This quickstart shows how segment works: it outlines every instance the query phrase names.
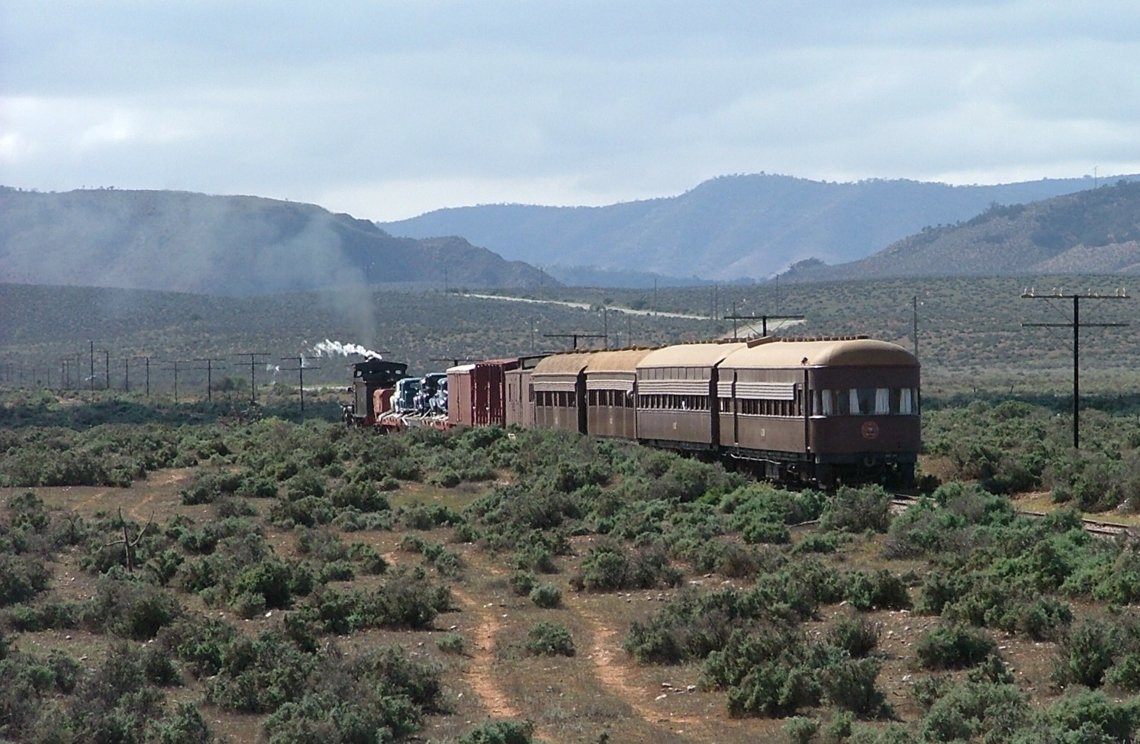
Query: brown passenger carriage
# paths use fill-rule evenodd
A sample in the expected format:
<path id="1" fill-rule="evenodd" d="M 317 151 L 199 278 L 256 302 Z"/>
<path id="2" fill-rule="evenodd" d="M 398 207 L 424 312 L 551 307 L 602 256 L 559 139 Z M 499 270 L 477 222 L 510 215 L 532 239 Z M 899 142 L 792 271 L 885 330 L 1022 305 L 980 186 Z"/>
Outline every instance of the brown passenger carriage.
<path id="1" fill-rule="evenodd" d="M 730 354 L 747 346 L 742 342 L 698 343 L 669 346 L 654 350 L 641 359 L 636 366 L 637 390 L 637 439 L 644 444 L 663 448 L 702 452 L 716 452 L 720 445 L 719 420 L 713 409 L 718 383 L 718 365 Z"/>
<path id="2" fill-rule="evenodd" d="M 835 479 L 860 480 L 872 472 L 897 474 L 902 481 L 913 479 L 914 463 L 921 445 L 918 401 L 919 367 L 916 357 L 897 345 L 863 337 L 806 340 L 774 338 L 757 340 L 726 357 L 719 366 L 718 403 L 722 449 L 727 456 L 762 463 L 768 477 L 798 476 L 828 482 Z"/>

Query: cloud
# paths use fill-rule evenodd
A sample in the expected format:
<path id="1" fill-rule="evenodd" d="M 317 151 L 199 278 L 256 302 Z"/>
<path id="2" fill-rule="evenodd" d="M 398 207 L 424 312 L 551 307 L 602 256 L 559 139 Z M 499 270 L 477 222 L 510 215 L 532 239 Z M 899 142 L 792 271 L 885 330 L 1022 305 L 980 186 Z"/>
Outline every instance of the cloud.
<path id="1" fill-rule="evenodd" d="M 254 194 L 305 201 L 375 219 L 393 219 L 439 207 L 504 201 L 585 205 L 678 193 L 718 174 L 764 171 L 827 179 L 880 177 L 1005 179 L 1010 173 L 1068 176 L 1130 169 L 1140 124 L 1140 42 L 1130 30 L 1140 25 L 1140 6 L 1105 0 L 1070 5 L 988 0 L 949 4 L 825 1 L 697 4 L 670 0 L 572 3 L 438 0 L 279 4 L 209 0 L 193 3 L 7 1 L 0 15 L 0 181 L 28 188 L 62 190 L 88 184 Z"/>

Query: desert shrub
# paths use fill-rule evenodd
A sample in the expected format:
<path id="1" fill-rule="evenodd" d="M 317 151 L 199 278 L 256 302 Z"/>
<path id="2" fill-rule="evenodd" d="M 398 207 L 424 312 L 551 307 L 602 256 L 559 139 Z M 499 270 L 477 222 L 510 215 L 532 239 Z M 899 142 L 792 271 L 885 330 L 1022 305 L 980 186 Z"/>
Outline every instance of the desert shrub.
<path id="1" fill-rule="evenodd" d="M 889 529 L 891 496 L 879 486 L 868 486 L 860 488 L 844 487 L 839 488 L 824 508 L 820 518 L 821 528 L 825 530 L 840 530 L 850 532 L 863 532 L 869 530 L 876 532 L 885 532 Z"/>
<path id="2" fill-rule="evenodd" d="M 641 663 L 674 664 L 696 659 L 703 659 L 712 652 L 723 648 L 734 630 L 766 615 L 767 607 L 762 596 L 755 592 L 743 592 L 733 589 L 723 589 L 704 593 L 688 590 L 683 591 L 644 622 L 634 620 L 622 646 Z"/>
<path id="3" fill-rule="evenodd" d="M 41 561 L 9 554 L 0 554 L 0 607 L 27 601 L 46 590 L 50 577 L 47 567 Z"/>
<path id="4" fill-rule="evenodd" d="M 196 474 L 190 484 L 180 491 L 181 502 L 185 505 L 191 505 L 213 503 L 225 495 L 234 495 L 241 486 L 244 479 L 242 474 L 228 471 L 212 470 Z"/>
<path id="5" fill-rule="evenodd" d="M 900 577 L 885 569 L 870 574 L 860 571 L 851 572 L 846 578 L 845 597 L 852 606 L 859 610 L 882 609 L 908 609 L 911 605 L 907 586 Z"/>
<path id="6" fill-rule="evenodd" d="M 539 607 L 548 609 L 557 607 L 561 605 L 562 599 L 561 591 L 556 586 L 549 584 L 540 584 L 532 589 L 529 594 L 530 600 Z"/>
<path id="7" fill-rule="evenodd" d="M 428 627 L 437 614 L 450 608 L 451 598 L 447 588 L 430 584 L 421 570 L 399 568 L 387 573 L 379 586 L 371 592 L 323 590 L 310 605 L 316 607 L 326 626 L 332 623 L 336 628 L 345 627 L 349 630 L 366 627 L 405 628 L 419 629 Z"/>
<path id="8" fill-rule="evenodd" d="M 760 575 L 757 580 L 755 592 L 777 613 L 805 618 L 814 616 L 820 604 L 828 604 L 840 601 L 845 594 L 845 584 L 842 576 L 833 568 L 813 558 L 805 558 L 788 563 L 778 571 Z"/>
<path id="9" fill-rule="evenodd" d="M 287 479 L 284 484 L 285 488 L 285 498 L 289 501 L 299 501 L 304 499 L 313 498 L 323 499 L 326 495 L 327 490 L 326 481 L 323 477 L 311 471 L 302 471 Z"/>
<path id="10" fill-rule="evenodd" d="M 554 656 L 575 656 L 575 648 L 571 634 L 565 626 L 555 623 L 539 622 L 529 629 L 525 646 L 526 652 L 531 655 Z"/>
<path id="11" fill-rule="evenodd" d="M 887 558 L 907 558 L 939 554 L 948 545 L 960 539 L 968 524 L 963 516 L 938 506 L 933 500 L 924 498 L 911 505 L 907 510 L 893 519 L 887 535 L 884 551 Z"/>
<path id="12" fill-rule="evenodd" d="M 263 598 L 263 607 L 283 609 L 289 607 L 292 601 L 293 589 L 293 569 L 282 560 L 274 558 L 267 558 L 241 570 L 234 579 L 229 591 L 231 597 L 246 595 L 259 596 Z"/>
<path id="13" fill-rule="evenodd" d="M 866 656 L 877 647 L 881 632 L 881 624 L 872 621 L 862 616 L 845 616 L 838 619 L 828 631 L 828 642 L 834 646 L 843 650 L 853 658 L 861 658 Z"/>
<path id="14" fill-rule="evenodd" d="M 516 569 L 547 574 L 557 573 L 557 566 L 554 561 L 553 553 L 547 545 L 537 541 L 533 541 L 517 549 L 512 556 L 512 563 Z"/>
<path id="15" fill-rule="evenodd" d="M 183 616 L 172 624 L 163 628 L 156 639 L 161 649 L 176 656 L 186 664 L 189 672 L 198 679 L 211 677 L 219 673 L 223 665 L 228 647 L 239 636 L 236 627 L 219 618 L 210 618 Z"/>
<path id="16" fill-rule="evenodd" d="M 225 646 L 218 674 L 208 680 L 205 690 L 205 700 L 228 710 L 247 713 L 271 713 L 285 703 L 300 698 L 309 683 L 310 674 L 316 664 L 315 657 L 302 651 L 285 636 L 275 631 L 266 631 L 254 638 L 238 636 Z"/>
<path id="17" fill-rule="evenodd" d="M 360 566 L 366 574 L 377 575 L 384 573 L 388 567 L 387 561 L 380 554 L 376 548 L 365 543 L 356 542 L 349 545 L 348 552 L 348 557 Z"/>
<path id="18" fill-rule="evenodd" d="M 824 698 L 834 705 L 853 714 L 862 719 L 888 717 L 891 713 L 884 694 L 875 685 L 881 666 L 880 660 L 869 658 L 860 659 L 840 659 L 827 664 L 821 669 L 820 678 Z"/>
<path id="19" fill-rule="evenodd" d="M 366 482 L 347 483 L 332 491 L 331 500 L 334 506 L 340 509 L 352 507 L 364 513 L 387 511 L 390 507 L 388 500 L 377 486 Z"/>
<path id="20" fill-rule="evenodd" d="M 922 741 L 941 742 L 972 741 L 977 737 L 984 741 L 1007 741 L 1010 733 L 1025 724 L 1031 713 L 1025 696 L 1015 685 L 983 683 L 966 681 L 949 687 L 932 705 L 923 720 L 921 729 Z"/>
<path id="21" fill-rule="evenodd" d="M 153 724 L 150 734 L 152 740 L 161 744 L 210 744 L 216 740 L 197 707 L 192 702 L 183 702 L 178 704 L 173 715 L 167 716 Z"/>
<path id="22" fill-rule="evenodd" d="M 530 720 L 524 721 L 495 721 L 482 724 L 460 738 L 458 744 L 532 744 L 533 740 L 534 725 Z"/>
<path id="23" fill-rule="evenodd" d="M 324 737 L 332 741 L 377 742 L 405 740 L 421 726 L 425 713 L 438 711 L 442 693 L 438 667 L 409 659 L 402 651 L 386 648 L 353 657 L 348 656 L 333 648 L 319 657 L 310 674 L 309 686 L 294 698 L 284 701 L 266 720 L 265 729 L 271 741 L 313 741 Z"/>
<path id="24" fill-rule="evenodd" d="M 702 666 L 701 685 L 707 688 L 721 689 L 740 684 L 756 668 L 775 661 L 786 660 L 798 664 L 804 655 L 806 641 L 800 629 L 771 622 L 756 622 L 747 627 L 738 627 L 732 630 L 722 648 L 709 652 Z"/>
<path id="25" fill-rule="evenodd" d="M 538 582 L 536 577 L 528 571 L 516 571 L 511 574 L 508 582 L 512 590 L 516 595 L 523 596 L 528 595 L 534 589 Z"/>
<path id="26" fill-rule="evenodd" d="M 439 526 L 451 526 L 459 524 L 464 521 L 462 516 L 450 508 L 443 505 L 438 505 L 415 504 L 397 509 L 399 522 L 408 529 L 427 531 Z"/>
<path id="27" fill-rule="evenodd" d="M 786 721 L 783 728 L 785 737 L 790 744 L 809 744 L 819 731 L 821 722 L 815 718 L 800 716 L 793 716 Z"/>
<path id="28" fill-rule="evenodd" d="M 681 578 L 680 572 L 671 566 L 667 555 L 663 550 L 656 548 L 646 548 L 629 554 L 616 542 L 602 542 L 592 548 L 582 562 L 579 574 L 572 579 L 572 583 L 578 588 L 594 591 L 611 591 L 623 589 L 639 589 L 678 585 Z"/>
<path id="29" fill-rule="evenodd" d="M 1060 685 L 1077 683 L 1089 688 L 1099 688 L 1104 680 L 1105 674 L 1113 664 L 1115 653 L 1121 641 L 1121 632 L 1119 628 L 1105 621 L 1093 618 L 1082 621 L 1072 626 L 1059 643 L 1054 661 L 1053 678 Z"/>
<path id="30" fill-rule="evenodd" d="M 1036 640 L 1050 640 L 1056 638 L 1071 621 L 1072 613 L 1067 605 L 1054 597 L 1027 589 L 1025 584 L 989 572 L 942 571 L 937 569 L 928 573 L 923 582 L 916 608 L 920 612 L 942 615 L 945 620 L 1024 634 Z"/>
<path id="31" fill-rule="evenodd" d="M 1061 698 L 1047 710 L 1045 717 L 1052 726 L 1062 732 L 1082 733 L 1083 738 L 1072 737 L 1071 741 L 1131 741 L 1140 722 L 1140 702 L 1134 699 L 1122 702 L 1111 701 L 1103 692 L 1077 688 Z"/>
<path id="32" fill-rule="evenodd" d="M 123 572 L 114 571 L 97 579 L 94 595 L 83 608 L 81 620 L 82 624 L 95 630 L 107 630 L 119 636 L 139 640 L 154 638 L 161 628 L 173 622 L 182 612 L 181 605 L 175 597 L 154 585 L 136 579 Z"/>
<path id="33" fill-rule="evenodd" d="M 793 550 L 795 554 L 815 553 L 820 554 L 828 554 L 836 552 L 841 538 L 835 533 L 828 533 L 812 532 L 804 537 L 801 541 L 796 544 Z"/>
<path id="34" fill-rule="evenodd" d="M 836 711 L 823 727 L 821 734 L 824 741 L 830 743 L 846 742 L 853 735 L 854 717 L 850 711 L 841 709 Z"/>
<path id="35" fill-rule="evenodd" d="M 444 635 L 437 640 L 437 646 L 442 652 L 450 654 L 461 655 L 466 653 L 466 639 L 461 634 L 452 632 Z"/>
<path id="36" fill-rule="evenodd" d="M 817 705 L 820 701 L 821 692 L 816 674 L 809 667 L 772 661 L 755 666 L 740 682 L 728 688 L 727 703 L 729 714 L 734 717 L 755 716 L 783 717 L 793 714 L 801 708 Z"/>
<path id="37" fill-rule="evenodd" d="M 174 686 L 181 685 L 182 681 L 181 673 L 171 657 L 159 648 L 149 645 L 142 653 L 142 662 L 144 674 L 148 682 L 162 686 Z"/>
<path id="38" fill-rule="evenodd" d="M 996 643 L 984 632 L 960 625 L 940 624 L 923 635 L 916 644 L 915 650 L 921 666 L 928 669 L 959 669 L 973 666 L 981 662 L 988 656 L 996 653 Z"/>
<path id="39" fill-rule="evenodd" d="M 80 621 L 83 611 L 83 604 L 76 602 L 62 600 L 32 604 L 20 604 L 12 606 L 4 615 L 8 624 L 14 630 L 25 632 L 33 632 L 56 629 L 73 629 L 79 627 Z"/>
<path id="40" fill-rule="evenodd" d="M 287 500 L 279 500 L 272 505 L 269 511 L 268 518 L 271 523 L 279 527 L 288 528 L 297 525 L 312 527 L 331 523 L 336 515 L 337 511 L 330 500 L 323 497 L 306 495 Z"/>

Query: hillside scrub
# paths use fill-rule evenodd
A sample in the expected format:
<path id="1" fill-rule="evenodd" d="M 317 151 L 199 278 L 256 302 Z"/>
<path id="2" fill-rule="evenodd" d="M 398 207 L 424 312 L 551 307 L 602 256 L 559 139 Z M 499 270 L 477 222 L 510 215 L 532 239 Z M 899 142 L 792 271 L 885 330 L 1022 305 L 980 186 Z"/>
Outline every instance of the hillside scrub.
<path id="1" fill-rule="evenodd" d="M 196 424 L 177 431 L 207 456 L 163 492 L 138 482 L 120 497 L 135 500 L 133 509 L 73 512 L 63 490 L 13 488 L 0 506 L 0 665 L 13 660 L 36 667 L 20 690 L 36 704 L 5 698 L 13 719 L 41 732 L 54 715 L 78 732 L 69 710 L 133 720 L 133 735 L 160 740 L 143 713 L 206 742 L 215 724 L 197 708 L 170 704 L 172 683 L 224 710 L 255 716 L 265 736 L 285 741 L 324 736 L 369 742 L 367 731 L 416 736 L 428 720 L 448 721 L 442 680 L 466 693 L 465 669 L 506 659 L 537 665 L 550 653 L 569 670 L 560 691 L 591 677 L 599 631 L 582 608 L 623 608 L 608 621 L 631 664 L 666 666 L 691 680 L 743 727 L 774 717 L 808 721 L 787 729 L 847 741 L 940 741 L 999 734 L 1011 741 L 1059 741 L 1075 731 L 1133 731 L 1140 678 L 1140 633 L 1134 616 L 1140 561 L 1131 543 L 1092 538 L 1071 509 L 1033 520 L 1018 517 L 1008 496 L 988 489 L 986 479 L 946 482 L 897 515 L 881 487 L 786 490 L 717 466 L 623 443 L 550 432 L 468 430 L 381 437 L 327 423 L 266 419 L 223 426 Z M 52 630 L 82 633 L 103 650 L 124 642 L 154 650 L 131 662 L 136 703 L 109 695 L 93 709 L 81 669 L 64 654 L 29 656 L 31 634 Z M 1031 702 L 1022 677 L 1010 674 L 994 643 L 1023 650 L 1038 643 L 1054 685 Z M 523 735 L 505 724 L 471 729 L 451 720 L 453 736 Z M 521 709 L 556 732 L 566 710 Z M 62 593 L 58 576 L 76 571 L 90 591 Z M 143 494 L 169 503 L 174 513 L 140 511 Z M 481 617 L 503 625 L 490 644 L 479 632 Z M 36 446 L 35 427 L 24 427 L 14 449 Z M 444 470 L 464 475 L 455 487 L 432 478 Z M 465 695 L 460 710 L 472 721 L 481 710 Z"/>

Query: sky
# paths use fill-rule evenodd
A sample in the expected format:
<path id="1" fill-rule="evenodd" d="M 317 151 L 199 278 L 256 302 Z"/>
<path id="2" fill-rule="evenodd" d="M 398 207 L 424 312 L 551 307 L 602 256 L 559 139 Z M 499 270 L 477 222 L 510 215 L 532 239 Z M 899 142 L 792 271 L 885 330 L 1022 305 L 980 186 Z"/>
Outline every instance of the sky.
<path id="1" fill-rule="evenodd" d="M 1130 0 L 971 2 L 852 0 L 577 0 L 573 2 L 474 0 L 342 0 L 334 3 L 225 0 L 1 0 L 0 5 L 0 185 L 59 192 L 78 188 L 173 189 L 218 194 L 248 194 L 316 204 L 365 219 L 398 220 L 439 208 L 494 203 L 596 205 L 679 194 L 714 176 L 764 172 L 830 181 L 897 178 L 965 184 L 1140 173 L 1140 4 Z"/>

